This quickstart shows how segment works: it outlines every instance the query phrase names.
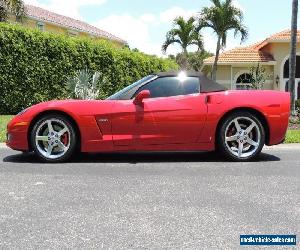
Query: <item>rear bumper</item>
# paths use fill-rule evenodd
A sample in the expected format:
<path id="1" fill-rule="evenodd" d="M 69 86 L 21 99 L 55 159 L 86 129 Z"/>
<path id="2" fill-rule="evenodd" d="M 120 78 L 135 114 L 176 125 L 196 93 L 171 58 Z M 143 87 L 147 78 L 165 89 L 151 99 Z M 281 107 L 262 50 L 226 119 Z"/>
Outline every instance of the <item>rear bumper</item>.
<path id="1" fill-rule="evenodd" d="M 269 129 L 269 139 L 267 143 L 265 143 L 269 146 L 276 145 L 283 143 L 285 141 L 286 135 L 288 129 L 289 119 L 289 112 L 287 113 L 280 113 L 282 114 L 275 116 L 277 115 L 270 116 L 268 117 Z"/>
<path id="2" fill-rule="evenodd" d="M 6 145 L 9 147 L 14 150 L 23 151 L 28 151 L 29 149 L 27 135 L 29 126 L 29 122 L 25 121 L 21 121 L 18 117 L 14 117 L 9 123 L 7 127 L 7 136 Z"/>

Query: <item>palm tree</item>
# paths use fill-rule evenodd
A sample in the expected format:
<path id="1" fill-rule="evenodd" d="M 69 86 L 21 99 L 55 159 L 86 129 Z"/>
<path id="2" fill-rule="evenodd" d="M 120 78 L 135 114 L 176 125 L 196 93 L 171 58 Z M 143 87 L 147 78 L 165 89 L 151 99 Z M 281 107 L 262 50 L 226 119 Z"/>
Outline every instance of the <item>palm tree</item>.
<path id="1" fill-rule="evenodd" d="M 182 66 L 185 70 L 187 68 L 188 58 L 188 52 L 187 48 L 191 45 L 196 45 L 200 52 L 203 48 L 203 40 L 201 35 L 198 31 L 195 25 L 195 21 L 196 21 L 194 17 L 189 18 L 186 22 L 183 17 L 179 17 L 174 20 L 173 27 L 167 34 L 166 36 L 166 40 L 163 45 L 162 48 L 163 53 L 166 53 L 168 47 L 173 44 L 179 44 L 182 50 L 184 57 L 184 61 L 182 65 Z"/>
<path id="2" fill-rule="evenodd" d="M 102 74 L 98 72 L 93 73 L 88 69 L 87 68 L 82 70 L 77 71 L 74 77 L 69 78 L 66 84 L 67 88 L 70 92 L 70 98 L 82 99 L 87 100 L 94 100 L 98 98 L 100 93 L 100 79 L 102 83 L 104 79 L 103 74 Z"/>
<path id="3" fill-rule="evenodd" d="M 217 0 L 211 0 L 214 6 L 208 7 L 204 7 L 200 13 L 199 22 L 199 30 L 207 27 L 212 29 L 216 34 L 218 39 L 217 44 L 215 58 L 211 74 L 212 79 L 216 80 L 217 63 L 219 58 L 220 50 L 226 46 L 227 35 L 229 30 L 234 30 L 234 34 L 235 38 L 239 33 L 241 36 L 241 43 L 247 38 L 248 34 L 247 28 L 243 24 L 243 15 L 242 11 L 233 5 L 232 0 L 227 0 L 223 1 Z"/>
<path id="4" fill-rule="evenodd" d="M 15 17 L 17 21 L 21 21 L 25 14 L 25 6 L 23 0 L 0 0 L 0 22 L 8 21 L 7 20 L 10 14 L 11 15 L 15 16 Z"/>
<path id="5" fill-rule="evenodd" d="M 295 115 L 295 84 L 296 64 L 296 60 L 297 40 L 297 26 L 298 6 L 298 0 L 293 0 L 292 5 L 292 11 L 291 32 L 291 47 L 289 65 L 290 70 L 289 71 L 289 90 L 291 93 L 291 107 L 292 115 Z"/>

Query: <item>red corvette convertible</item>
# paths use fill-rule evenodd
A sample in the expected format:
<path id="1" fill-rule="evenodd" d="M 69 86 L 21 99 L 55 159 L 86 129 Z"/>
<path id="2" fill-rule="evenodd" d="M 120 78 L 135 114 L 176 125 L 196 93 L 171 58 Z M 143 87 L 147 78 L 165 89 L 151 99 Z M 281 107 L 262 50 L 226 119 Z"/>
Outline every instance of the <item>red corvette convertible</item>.
<path id="1" fill-rule="evenodd" d="M 47 162 L 59 162 L 68 160 L 77 152 L 153 151 L 212 151 L 217 150 L 227 158 L 237 161 L 247 161 L 256 157 L 261 151 L 264 145 L 275 145 L 283 142 L 287 129 L 290 110 L 290 97 L 288 93 L 276 91 L 228 91 L 222 86 L 208 79 L 200 73 L 186 72 L 182 73 L 171 72 L 150 75 L 118 92 L 105 100 L 76 100 L 52 101 L 38 104 L 24 110 L 14 117 L 8 125 L 7 144 L 10 148 L 21 151 L 34 151 L 39 158 Z"/>

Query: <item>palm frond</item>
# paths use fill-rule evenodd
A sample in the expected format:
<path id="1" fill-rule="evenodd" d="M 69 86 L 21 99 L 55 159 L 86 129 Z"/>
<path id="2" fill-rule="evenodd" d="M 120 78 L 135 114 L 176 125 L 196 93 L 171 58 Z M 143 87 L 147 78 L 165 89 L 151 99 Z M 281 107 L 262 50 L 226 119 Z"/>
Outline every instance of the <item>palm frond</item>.
<path id="1" fill-rule="evenodd" d="M 198 23 L 199 29 L 206 28 L 211 28 L 217 35 L 217 36 L 221 38 L 221 43 L 222 47 L 226 47 L 227 35 L 228 31 L 233 30 L 235 37 L 240 34 L 242 43 L 248 36 L 248 32 L 247 28 L 243 24 L 243 12 L 238 8 L 234 6 L 232 0 L 226 0 L 222 2 L 219 0 L 211 0 L 214 5 L 210 7 L 204 7 L 200 13 L 200 15 Z"/>
<path id="2" fill-rule="evenodd" d="M 8 18 L 9 14 L 11 14 L 15 16 L 17 21 L 22 21 L 23 18 L 26 14 L 25 4 L 24 4 L 23 0 L 0 0 L 0 21 L 6 21 Z"/>
<path id="3" fill-rule="evenodd" d="M 201 44 L 198 40 L 203 37 L 198 38 L 198 34 L 200 30 L 196 29 L 196 27 L 195 23 L 196 19 L 193 17 L 190 18 L 186 21 L 183 17 L 179 17 L 174 20 L 173 24 L 173 28 L 167 33 L 165 42 L 162 46 L 162 49 L 163 53 L 166 53 L 167 48 L 171 45 L 176 43 L 180 45 L 184 53 L 187 53 L 187 48 L 189 45 L 196 44 L 200 46 Z"/>
<path id="4" fill-rule="evenodd" d="M 212 0 L 210 1 L 214 4 L 213 5 L 219 8 L 221 7 L 221 4 L 220 0 Z"/>
<path id="5" fill-rule="evenodd" d="M 165 53 L 166 53 L 167 50 L 169 46 L 175 43 L 180 44 L 181 46 L 181 41 L 177 38 L 178 34 L 178 30 L 174 29 L 173 29 L 169 31 L 166 36 L 166 39 L 162 46 L 162 52 Z"/>

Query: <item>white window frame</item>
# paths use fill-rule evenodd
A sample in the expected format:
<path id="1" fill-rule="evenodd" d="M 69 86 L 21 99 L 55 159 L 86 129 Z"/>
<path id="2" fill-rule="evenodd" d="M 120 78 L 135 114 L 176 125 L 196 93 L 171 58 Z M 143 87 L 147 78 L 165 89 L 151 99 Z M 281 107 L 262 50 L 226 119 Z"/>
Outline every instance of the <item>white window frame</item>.
<path id="1" fill-rule="evenodd" d="M 79 32 L 72 30 L 68 30 L 68 35 L 72 37 L 75 37 L 79 35 Z"/>
<path id="2" fill-rule="evenodd" d="M 40 21 L 39 20 L 36 24 L 37 29 L 41 31 L 42 32 L 44 32 L 45 28 L 45 23 Z"/>
<path id="3" fill-rule="evenodd" d="M 237 80 L 241 75 L 246 74 L 250 74 L 250 71 L 244 70 L 240 71 L 235 75 L 234 81 L 234 85 L 236 90 L 247 90 L 247 88 L 245 89 L 241 88 L 243 89 L 238 89 L 238 86 L 249 87 L 250 90 L 251 88 L 251 84 L 245 83 L 237 83 Z"/>

